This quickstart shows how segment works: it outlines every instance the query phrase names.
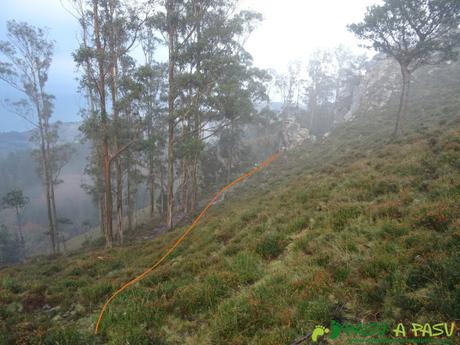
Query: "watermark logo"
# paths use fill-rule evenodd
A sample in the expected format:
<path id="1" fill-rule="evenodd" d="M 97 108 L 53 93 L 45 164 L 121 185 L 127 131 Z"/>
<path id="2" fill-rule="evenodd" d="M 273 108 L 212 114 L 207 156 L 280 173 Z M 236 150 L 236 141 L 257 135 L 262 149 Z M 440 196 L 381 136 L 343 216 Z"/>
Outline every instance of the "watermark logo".
<path id="1" fill-rule="evenodd" d="M 311 336 L 312 342 L 316 343 L 317 342 L 318 342 L 319 337 L 323 336 L 328 333 L 329 333 L 330 330 L 327 328 L 323 326 L 319 325 L 317 325 L 313 331 Z"/>
<path id="2" fill-rule="evenodd" d="M 329 326 L 317 325 L 311 333 L 292 344 L 316 344 L 322 340 L 334 340 L 342 336 L 347 337 L 347 341 L 351 344 L 392 344 L 446 344 L 451 345 L 456 337 L 457 326 L 455 322 L 421 323 L 413 323 L 407 324 L 399 323 L 393 327 L 384 322 L 356 323 L 339 323 L 333 320 Z"/>

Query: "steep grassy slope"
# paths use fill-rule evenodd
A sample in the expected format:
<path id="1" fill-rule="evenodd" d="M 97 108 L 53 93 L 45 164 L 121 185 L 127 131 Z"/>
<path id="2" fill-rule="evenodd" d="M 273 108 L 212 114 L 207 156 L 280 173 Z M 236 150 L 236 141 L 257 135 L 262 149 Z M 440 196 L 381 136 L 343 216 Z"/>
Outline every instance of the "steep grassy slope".
<path id="1" fill-rule="evenodd" d="M 100 335 L 93 337 L 92 332 L 100 307 L 114 289 L 152 264 L 162 252 L 184 229 L 177 229 L 147 243 L 53 259 L 39 258 L 25 265 L 2 269 L 0 273 L 0 344 L 233 344 L 287 344 L 311 330 L 317 324 L 327 324 L 333 319 L 356 321 L 433 321 L 458 319 L 460 311 L 460 108 L 455 95 L 438 101 L 433 98 L 429 103 L 413 102 L 404 139 L 388 144 L 393 122 L 387 113 L 369 114 L 360 120 L 342 125 L 326 140 L 288 152 L 272 165 L 231 192 L 222 203 L 212 208 L 203 222 L 171 257 L 153 274 L 125 292 L 112 304 L 103 322 Z M 347 344 L 345 337 L 333 344 Z"/>

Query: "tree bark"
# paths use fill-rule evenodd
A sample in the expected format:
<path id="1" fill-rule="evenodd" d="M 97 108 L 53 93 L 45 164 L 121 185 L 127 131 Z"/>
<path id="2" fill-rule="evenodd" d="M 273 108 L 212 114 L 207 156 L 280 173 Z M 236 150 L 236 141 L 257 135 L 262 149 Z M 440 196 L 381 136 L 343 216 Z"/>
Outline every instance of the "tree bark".
<path id="1" fill-rule="evenodd" d="M 43 121 L 42 114 L 40 106 L 38 99 L 36 101 L 36 107 L 38 118 L 38 124 L 40 139 L 40 147 L 42 163 L 43 173 L 43 177 L 45 180 L 45 196 L 47 208 L 48 223 L 49 227 L 49 232 L 52 254 L 56 253 L 55 225 L 52 211 L 51 198 L 51 192 L 50 188 L 51 180 L 49 168 L 49 164 L 48 153 L 46 147 L 46 141 Z"/>
<path id="2" fill-rule="evenodd" d="M 111 248 L 113 244 L 112 212 L 113 208 L 112 202 L 111 179 L 108 130 L 108 119 L 106 109 L 106 95 L 105 90 L 106 84 L 104 62 L 104 53 L 101 42 L 100 33 L 100 27 L 98 9 L 98 0 L 93 0 L 93 14 L 96 50 L 99 74 L 98 87 L 100 103 L 101 121 L 102 133 L 103 138 L 102 143 L 103 158 L 102 167 L 104 179 L 104 193 L 105 213 L 106 247 Z"/>
<path id="3" fill-rule="evenodd" d="M 195 212 L 197 207 L 198 197 L 198 186 L 199 188 L 198 179 L 198 168 L 200 153 L 199 151 L 195 151 L 193 155 L 192 162 L 191 175 L 192 183 L 191 190 L 191 203 L 190 208 L 191 212 Z M 196 142 L 201 141 L 201 119 L 199 106 L 197 106 L 196 111 L 194 115 L 194 134 Z M 201 73 L 201 50 L 199 49 L 197 53 L 196 69 L 197 73 Z M 197 42 L 201 42 L 201 28 L 200 21 L 198 21 L 196 30 L 197 34 Z"/>
<path id="4" fill-rule="evenodd" d="M 132 231 L 133 229 L 133 215 L 134 205 L 133 201 L 132 180 L 132 175 L 131 166 L 132 165 L 128 164 L 127 169 L 127 180 L 126 178 L 127 186 L 127 192 L 126 190 L 127 198 L 127 205 L 128 231 Z M 128 162 L 130 161 L 130 157 L 128 157 Z"/>
<path id="5" fill-rule="evenodd" d="M 169 57 L 168 68 L 168 113 L 169 117 L 168 122 L 168 151 L 167 158 L 168 156 L 167 187 L 168 200 L 167 211 L 167 217 L 166 222 L 169 229 L 173 229 L 174 193 L 174 141 L 175 121 L 174 106 L 175 94 L 174 79 L 175 57 L 176 54 L 175 49 L 175 41 L 176 29 L 174 21 L 173 23 L 175 8 L 175 0 L 167 0 L 168 42 L 168 53 Z"/>
<path id="6" fill-rule="evenodd" d="M 119 117 L 119 111 L 117 101 L 117 89 L 118 67 L 118 63 L 117 40 L 114 28 L 114 22 L 113 22 L 115 10 L 111 1 L 106 1 L 105 6 L 106 22 L 108 25 L 108 40 L 110 59 L 109 69 L 110 71 L 110 90 L 112 106 L 113 120 L 113 152 L 119 152 L 119 136 L 120 132 Z M 119 243 L 123 245 L 123 183 L 121 161 L 120 156 L 114 159 L 115 167 L 116 195 L 116 205 L 117 223 L 116 232 L 118 236 Z"/>
<path id="7" fill-rule="evenodd" d="M 52 212 L 53 220 L 55 228 L 55 236 L 56 236 L 58 240 L 57 242 L 59 243 L 59 230 L 57 216 L 55 199 L 54 184 L 53 178 L 51 181 L 50 188 L 50 194 L 51 200 Z M 58 249 L 58 253 L 60 251 L 59 247 Z"/>
<path id="8" fill-rule="evenodd" d="M 182 198 L 181 196 L 182 202 L 182 209 L 185 214 L 189 213 L 188 202 L 188 169 L 188 160 L 186 155 L 182 160 Z M 185 139 L 188 135 L 187 130 L 187 120 L 183 118 L 183 130 L 182 134 Z"/>
<path id="9" fill-rule="evenodd" d="M 150 166 L 149 173 L 149 201 L 150 206 L 149 210 L 150 218 L 153 219 L 155 215 L 156 202 L 155 195 L 155 175 L 153 169 L 153 163 L 151 159 L 149 166 Z"/>
<path id="10" fill-rule="evenodd" d="M 402 123 L 406 115 L 407 102 L 408 98 L 410 83 L 410 73 L 406 66 L 401 64 L 402 84 L 399 106 L 397 116 L 396 122 L 394 130 L 392 137 L 395 139 L 401 134 L 402 130 Z"/>
<path id="11" fill-rule="evenodd" d="M 149 205 L 149 214 L 151 219 L 153 219 L 155 214 L 156 205 L 155 194 L 155 167 L 154 152 L 155 148 L 151 145 L 148 150 L 148 169 L 149 173 L 148 178 L 148 183 Z M 149 100 L 148 107 L 148 120 L 147 125 L 148 123 L 147 131 L 148 139 L 150 143 L 153 137 L 153 107 Z"/>
<path id="12" fill-rule="evenodd" d="M 22 230 L 22 224 L 19 207 L 16 206 L 15 211 L 16 209 L 17 226 L 18 236 L 22 249 L 23 251 L 25 247 L 25 242 Z"/>
<path id="13" fill-rule="evenodd" d="M 106 236 L 105 221 L 105 208 L 104 197 L 103 193 L 100 193 L 99 198 L 99 211 L 100 223 L 100 227 L 101 235 L 105 237 Z"/>
<path id="14" fill-rule="evenodd" d="M 233 162 L 233 123 L 231 126 L 231 135 L 230 146 L 228 152 L 227 166 L 226 169 L 227 169 L 226 176 L 226 182 L 227 184 L 230 183 L 231 173 Z"/>
<path id="15" fill-rule="evenodd" d="M 198 190 L 198 161 L 199 153 L 195 152 L 192 165 L 192 187 L 191 204 L 190 208 L 191 212 L 195 212 L 196 208 L 197 208 Z"/>
<path id="16" fill-rule="evenodd" d="M 165 185 L 164 176 L 164 172 L 162 164 L 160 164 L 160 205 L 161 209 L 160 211 L 162 216 L 164 216 L 165 212 L 165 189 L 164 191 Z"/>

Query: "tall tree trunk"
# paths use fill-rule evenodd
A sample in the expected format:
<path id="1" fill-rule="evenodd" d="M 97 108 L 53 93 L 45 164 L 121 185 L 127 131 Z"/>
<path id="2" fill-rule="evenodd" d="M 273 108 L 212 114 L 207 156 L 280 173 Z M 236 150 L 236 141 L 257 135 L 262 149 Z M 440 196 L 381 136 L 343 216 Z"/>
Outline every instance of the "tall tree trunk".
<path id="1" fill-rule="evenodd" d="M 196 208 L 197 208 L 198 190 L 198 160 L 199 154 L 197 151 L 194 155 L 192 163 L 192 177 L 191 175 L 192 181 L 192 187 L 191 204 L 190 208 L 191 212 L 195 212 Z"/>
<path id="2" fill-rule="evenodd" d="M 149 214 L 151 219 L 153 219 L 155 214 L 156 205 L 155 192 L 155 162 L 154 158 L 155 158 L 154 152 L 155 148 L 151 145 L 148 151 L 148 183 L 149 205 Z M 153 108 L 149 100 L 148 107 L 148 112 L 147 133 L 149 142 L 151 142 L 153 135 L 153 118 L 152 114 L 153 112 Z"/>
<path id="3" fill-rule="evenodd" d="M 182 198 L 181 196 L 182 202 L 182 209 L 185 214 L 189 213 L 188 202 L 188 161 L 187 156 L 186 154 L 182 160 Z M 187 125 L 187 119 L 183 118 L 183 125 L 182 132 L 183 138 L 187 138 L 188 134 Z"/>
<path id="4" fill-rule="evenodd" d="M 16 210 L 17 226 L 17 230 L 18 238 L 20 242 L 21 246 L 21 249 L 24 250 L 25 246 L 25 242 L 22 230 L 22 223 L 20 213 L 20 211 L 18 207 L 16 207 L 15 210 Z"/>
<path id="5" fill-rule="evenodd" d="M 36 108 L 38 117 L 38 126 L 40 138 L 40 148 L 44 181 L 45 185 L 45 197 L 46 201 L 49 230 L 50 242 L 53 255 L 56 253 L 56 249 L 55 226 L 54 219 L 52 210 L 51 199 L 51 192 L 50 188 L 51 180 L 49 165 L 49 161 L 48 154 L 46 147 L 46 135 L 44 129 L 44 127 L 41 110 L 38 99 L 35 104 Z"/>
<path id="6" fill-rule="evenodd" d="M 231 173 L 233 163 L 234 145 L 234 141 L 233 143 L 234 137 L 234 130 L 233 119 L 231 120 L 230 129 L 230 138 L 231 136 L 229 151 L 228 150 L 229 153 L 227 161 L 227 165 L 226 170 L 227 168 L 226 177 L 226 182 L 227 184 L 230 183 Z"/>
<path id="7" fill-rule="evenodd" d="M 153 165 L 153 159 L 150 159 L 149 164 L 149 214 L 151 219 L 153 219 L 155 215 L 156 204 L 155 193 L 155 175 Z"/>
<path id="8" fill-rule="evenodd" d="M 190 208 L 191 212 L 195 212 L 197 207 L 198 193 L 198 168 L 200 152 L 196 150 L 193 155 L 192 161 L 191 174 L 191 203 Z M 194 114 L 194 134 L 196 142 L 201 142 L 201 122 L 200 109 L 198 105 Z M 197 57 L 196 66 L 197 73 L 201 73 L 201 50 L 199 49 L 197 53 Z M 201 26 L 200 21 L 198 21 L 196 30 L 197 34 L 196 38 L 197 42 L 201 42 Z M 199 102 L 197 99 L 197 105 Z"/>
<path id="9" fill-rule="evenodd" d="M 97 201 L 99 212 L 99 225 L 100 231 L 102 236 L 106 237 L 106 227 L 105 210 L 104 193 L 100 191 L 103 187 L 104 179 L 101 175 L 97 173 L 96 176 L 96 185 Z M 97 96 L 92 86 L 88 84 L 86 87 L 88 102 L 92 117 L 97 113 Z M 101 142 L 99 137 L 97 137 L 92 140 L 93 149 L 95 153 L 96 157 L 96 165 L 102 166 L 103 158 L 101 147 Z M 88 28 L 85 20 L 81 20 L 80 23 L 82 27 L 83 32 L 82 39 L 84 48 L 88 48 L 87 42 L 88 32 Z M 91 64 L 87 58 L 84 65 L 86 76 L 91 76 Z"/>
<path id="10" fill-rule="evenodd" d="M 227 185 L 230 181 L 231 175 L 232 164 L 233 146 L 232 144 L 229 150 L 229 156 L 227 162 L 227 166 L 226 181 Z"/>
<path id="11" fill-rule="evenodd" d="M 98 8 L 98 0 L 93 0 L 93 10 L 94 26 L 96 49 L 99 77 L 98 84 L 98 94 L 99 92 L 101 118 L 102 136 L 103 155 L 102 168 L 104 179 L 104 193 L 105 213 L 106 247 L 111 248 L 113 244 L 112 213 L 113 208 L 112 201 L 110 160 L 109 149 L 109 140 L 108 136 L 109 126 L 106 108 L 106 95 L 105 90 L 106 84 L 105 77 L 104 58 L 105 54 L 101 44 Z"/>
<path id="12" fill-rule="evenodd" d="M 310 117 L 309 122 L 309 128 L 310 134 L 313 130 L 313 127 L 315 123 L 316 109 L 316 97 L 317 96 L 314 95 L 310 96 L 308 108 L 309 108 Z"/>
<path id="13" fill-rule="evenodd" d="M 112 202 L 111 179 L 110 159 L 108 149 L 108 138 L 106 133 L 104 137 L 103 148 L 103 160 L 104 182 L 104 192 L 105 214 L 105 219 L 106 241 L 106 247 L 111 248 L 113 245 L 113 240 L 112 217 L 112 209 L 113 205 Z"/>
<path id="14" fill-rule="evenodd" d="M 119 122 L 119 111 L 117 101 L 117 89 L 118 67 L 117 37 L 116 37 L 114 25 L 114 20 L 115 10 L 113 6 L 113 1 L 107 1 L 105 4 L 106 22 L 109 24 L 108 33 L 110 61 L 110 88 L 113 117 L 113 152 L 118 152 L 119 148 L 119 137 L 121 128 Z M 116 195 L 116 203 L 117 225 L 116 232 L 118 236 L 119 243 L 123 244 L 123 182 L 121 162 L 120 156 L 114 159 L 115 167 Z"/>
<path id="15" fill-rule="evenodd" d="M 163 167 L 161 162 L 160 164 L 160 202 L 161 210 L 160 210 L 162 217 L 165 213 L 165 189 L 164 172 Z"/>
<path id="16" fill-rule="evenodd" d="M 126 180 L 127 190 L 126 192 L 127 196 L 127 209 L 128 227 L 128 231 L 132 231 L 133 229 L 133 217 L 134 205 L 133 200 L 132 179 L 132 175 L 131 164 L 128 164 L 127 169 L 127 176 Z M 128 156 L 128 162 L 130 162 L 130 158 Z"/>
<path id="17" fill-rule="evenodd" d="M 106 236 L 105 219 L 105 209 L 104 194 L 102 193 L 100 193 L 99 198 L 99 209 L 100 227 L 101 235 Z"/>
<path id="18" fill-rule="evenodd" d="M 167 215 L 166 223 L 169 229 L 173 228 L 174 195 L 174 144 L 175 118 L 174 104 L 175 96 L 174 76 L 175 62 L 175 41 L 176 29 L 174 21 L 175 4 L 175 0 L 167 0 L 168 42 L 168 53 L 169 57 L 168 68 L 168 116 L 169 114 L 168 123 L 168 151 L 167 155 L 168 159 L 167 166 L 168 164 L 167 175 L 167 192 L 168 196 Z"/>
<path id="19" fill-rule="evenodd" d="M 392 136 L 394 140 L 396 138 L 401 134 L 402 128 L 402 123 L 404 120 L 406 113 L 407 103 L 409 91 L 410 83 L 410 73 L 406 66 L 401 64 L 402 83 L 399 106 L 394 131 Z"/>
<path id="20" fill-rule="evenodd" d="M 55 214 L 53 213 L 52 200 L 52 175 L 50 165 L 50 149 L 49 144 L 48 121 L 44 103 L 43 101 L 44 93 L 42 86 L 38 80 L 38 86 L 37 88 L 39 93 L 35 99 L 35 105 L 38 118 L 38 125 L 40 141 L 40 147 L 43 170 L 43 177 L 45 180 L 45 195 L 47 207 L 50 240 L 53 254 L 56 254 L 56 225 Z"/>
<path id="21" fill-rule="evenodd" d="M 54 184 L 53 178 L 50 185 L 50 195 L 51 199 L 52 213 L 55 229 L 55 235 L 57 238 L 59 244 L 59 236 L 60 236 L 58 223 L 57 216 L 55 199 Z M 60 251 L 59 247 L 58 249 L 58 253 Z"/>

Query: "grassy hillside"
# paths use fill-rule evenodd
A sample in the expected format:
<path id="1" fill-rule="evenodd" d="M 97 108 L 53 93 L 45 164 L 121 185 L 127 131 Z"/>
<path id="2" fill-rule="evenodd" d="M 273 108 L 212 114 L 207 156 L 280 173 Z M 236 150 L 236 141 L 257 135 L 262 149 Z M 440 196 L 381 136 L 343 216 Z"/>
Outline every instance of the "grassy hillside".
<path id="1" fill-rule="evenodd" d="M 262 345 L 287 344 L 310 331 L 317 324 L 328 324 L 333 319 L 354 321 L 387 321 L 392 324 L 401 321 L 427 322 L 456 320 L 460 315 L 460 109 L 456 96 L 423 103 L 415 98 L 405 128 L 405 136 L 396 142 L 388 143 L 393 123 L 390 111 L 366 115 L 335 130 L 328 139 L 286 153 L 272 165 L 229 193 L 224 202 L 214 206 L 204 220 L 174 254 L 154 273 L 122 294 L 111 306 L 103 321 L 101 333 L 96 337 L 91 334 L 103 301 L 119 286 L 151 265 L 184 229 L 179 228 L 149 242 L 111 250 L 101 250 L 54 259 L 38 258 L 26 264 L 0 270 L 0 344 L 171 344 Z M 347 344 L 346 338 L 341 338 L 333 344 Z"/>

